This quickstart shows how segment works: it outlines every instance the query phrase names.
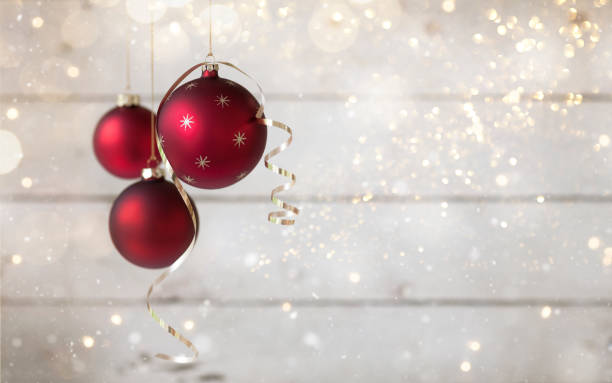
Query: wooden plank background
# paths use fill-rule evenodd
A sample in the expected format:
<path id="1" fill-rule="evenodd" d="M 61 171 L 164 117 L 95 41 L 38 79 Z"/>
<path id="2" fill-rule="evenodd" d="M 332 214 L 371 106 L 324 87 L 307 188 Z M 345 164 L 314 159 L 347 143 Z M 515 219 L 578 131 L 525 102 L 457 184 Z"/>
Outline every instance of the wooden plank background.
<path id="1" fill-rule="evenodd" d="M 283 181 L 260 166 L 240 184 L 216 192 L 187 188 L 197 204 L 202 223 L 199 240 L 188 263 L 165 283 L 155 301 L 159 312 L 191 337 L 202 353 L 198 363 L 182 367 L 153 359 L 154 352 L 185 352 L 146 315 L 143 296 L 157 272 L 135 268 L 118 255 L 108 237 L 107 218 L 113 198 L 130 183 L 107 175 L 97 163 L 90 144 L 95 124 L 124 86 L 126 30 L 132 40 L 132 87 L 149 100 L 148 26 L 129 21 L 123 0 L 0 1 L 0 127 L 18 136 L 25 156 L 16 170 L 0 176 L 1 334 L 1 382 L 123 382 L 146 381 L 203 382 L 612 382 L 612 165 L 610 161 L 611 44 L 612 12 L 606 1 L 366 1 L 214 1 L 228 26 L 215 45 L 216 56 L 236 63 L 260 80 L 269 98 L 265 113 L 289 124 L 295 130 L 295 142 L 276 162 L 298 173 L 298 185 L 285 196 L 304 208 L 294 227 L 277 227 L 266 222 L 271 188 Z M 190 19 L 190 5 L 198 16 L 208 2 L 193 0 L 184 8 L 170 8 L 157 24 L 156 101 L 184 68 L 205 57 L 208 37 Z M 325 43 L 309 33 L 308 26 L 317 15 L 329 16 L 333 8 L 358 21 L 356 40 L 337 53 L 321 50 Z M 61 36 L 66 18 L 77 11 L 81 37 Z M 268 149 L 283 141 L 285 135 L 271 131 Z M 97 29 L 96 41 L 86 47 L 77 44 Z M 80 68 L 76 79 L 65 75 L 69 66 Z M 32 28 L 33 17 L 45 19 L 42 28 Z M 18 108 L 19 118 L 8 119 L 7 109 Z M 579 19 L 581 32 L 565 33 Z M 330 33 L 343 40 L 344 30 L 332 29 Z M 225 71 L 221 73 L 246 84 L 245 79 Z M 85 347 L 84 336 L 93 338 L 93 347 Z"/>

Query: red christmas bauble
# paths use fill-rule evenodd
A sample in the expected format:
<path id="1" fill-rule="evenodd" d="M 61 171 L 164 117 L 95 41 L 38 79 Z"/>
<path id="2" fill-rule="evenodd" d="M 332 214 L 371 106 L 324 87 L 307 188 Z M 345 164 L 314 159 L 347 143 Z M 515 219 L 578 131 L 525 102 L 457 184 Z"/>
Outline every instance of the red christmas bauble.
<path id="1" fill-rule="evenodd" d="M 121 255 L 133 264 L 147 268 L 161 268 L 169 266 L 183 254 L 193 239 L 194 233 L 193 222 L 181 196 L 173 184 L 161 178 L 152 178 L 134 183 L 124 190 L 115 200 L 111 210 L 109 222 L 110 235 L 115 246 Z"/>
<path id="2" fill-rule="evenodd" d="M 256 121 L 259 104 L 249 91 L 233 81 L 219 77 L 216 70 L 207 71 L 198 79 L 185 83 L 174 91 L 166 102 L 161 105 L 158 114 L 158 134 L 165 154 L 177 176 L 190 185 L 206 189 L 216 189 L 231 185 L 248 175 L 260 160 L 266 145 L 267 127 Z"/>
<path id="3" fill-rule="evenodd" d="M 151 115 L 152 111 L 137 104 L 118 106 L 110 110 L 100 119 L 95 130 L 93 141 L 94 152 L 98 160 L 106 170 L 116 176 L 123 178 L 135 178 L 139 177 L 143 168 L 157 165 L 146 162 L 150 158 L 151 142 Z M 155 148 L 156 157 L 160 158 L 156 145 Z"/>

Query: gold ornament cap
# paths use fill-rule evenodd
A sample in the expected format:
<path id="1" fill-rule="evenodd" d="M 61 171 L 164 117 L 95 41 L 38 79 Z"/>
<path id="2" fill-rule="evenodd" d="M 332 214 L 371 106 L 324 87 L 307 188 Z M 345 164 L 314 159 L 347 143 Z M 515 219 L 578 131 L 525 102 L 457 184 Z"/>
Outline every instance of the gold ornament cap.
<path id="1" fill-rule="evenodd" d="M 163 170 L 158 167 L 154 167 L 156 168 L 144 168 L 141 173 L 141 178 L 144 180 L 150 180 L 162 178 L 164 174 Z"/>
<path id="2" fill-rule="evenodd" d="M 219 65 L 215 63 L 205 63 L 202 67 L 203 71 L 212 72 L 217 72 L 219 69 Z"/>
<path id="3" fill-rule="evenodd" d="M 203 73 L 204 72 L 216 72 L 219 70 L 219 66 L 216 61 L 215 57 L 209 52 L 205 59 L 205 61 L 202 66 Z"/>
<path id="4" fill-rule="evenodd" d="M 140 103 L 140 96 L 135 94 L 122 93 L 117 95 L 117 106 L 121 107 L 138 106 Z"/>

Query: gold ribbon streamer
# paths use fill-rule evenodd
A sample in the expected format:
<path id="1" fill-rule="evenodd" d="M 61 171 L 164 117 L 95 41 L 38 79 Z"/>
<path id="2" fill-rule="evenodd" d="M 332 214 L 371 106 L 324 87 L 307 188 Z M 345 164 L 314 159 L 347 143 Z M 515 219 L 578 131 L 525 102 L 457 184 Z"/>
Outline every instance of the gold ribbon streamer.
<path id="1" fill-rule="evenodd" d="M 172 361 L 176 363 L 190 363 L 195 361 L 199 355 L 199 351 L 191 341 L 185 337 L 174 328 L 163 320 L 153 309 L 150 300 L 152 294 L 155 287 L 159 285 L 181 266 L 187 259 L 194 247 L 197 237 L 198 223 L 194 208 L 188 196 L 179 180 L 168 166 L 168 170 L 171 175 L 174 184 L 182 198 L 187 208 L 193 224 L 194 232 L 194 236 L 190 244 L 186 250 L 169 268 L 156 278 L 150 286 L 146 295 L 146 302 L 147 310 L 155 321 L 165 330 L 177 339 L 193 352 L 193 356 L 189 357 L 185 356 L 172 356 L 162 353 L 155 354 L 155 357 L 165 360 Z M 157 145 L 163 161 L 167 164 L 167 161 L 161 147 L 160 142 L 156 135 Z"/>
<path id="2" fill-rule="evenodd" d="M 285 131 L 289 134 L 289 138 L 279 146 L 274 148 L 264 156 L 264 163 L 266 168 L 279 175 L 289 178 L 290 182 L 278 186 L 273 189 L 271 193 L 271 201 L 283 210 L 268 213 L 268 220 L 272 223 L 283 225 L 293 225 L 295 221 L 294 217 L 299 214 L 299 209 L 285 202 L 276 196 L 277 193 L 288 190 L 296 183 L 296 178 L 295 174 L 289 171 L 269 162 L 270 158 L 277 155 L 286 149 L 291 143 L 293 139 L 292 130 L 286 125 L 277 121 L 269 119 L 259 119 L 258 121 L 270 127 L 273 126 Z"/>
<path id="3" fill-rule="evenodd" d="M 161 284 L 166 278 L 180 267 L 190 254 L 194 247 L 197 234 L 197 221 L 193 207 L 186 193 L 182 187 L 176 176 L 172 173 L 172 179 L 188 209 L 194 226 L 194 236 L 188 248 L 170 267 L 154 280 L 154 281 L 149 287 L 146 297 L 146 303 L 147 309 L 151 316 L 161 327 L 191 350 L 194 356 L 171 356 L 164 353 L 157 353 L 155 357 L 165 360 L 172 361 L 176 363 L 190 363 L 195 361 L 199 355 L 199 351 L 191 341 L 185 337 L 174 328 L 163 320 L 153 309 L 150 302 L 150 298 L 155 287 Z"/>
<path id="4" fill-rule="evenodd" d="M 255 83 L 259 91 L 261 102 L 256 115 L 257 123 L 270 127 L 275 127 L 284 131 L 289 134 L 289 138 L 279 146 L 274 148 L 263 157 L 266 168 L 279 175 L 289 178 L 290 182 L 275 187 L 271 193 L 271 201 L 284 210 L 268 213 L 268 221 L 275 224 L 286 225 L 292 225 L 295 221 L 294 217 L 300 213 L 298 208 L 283 201 L 277 196 L 278 192 L 289 190 L 296 182 L 296 176 L 291 172 L 272 164 L 269 160 L 285 150 L 292 142 L 293 136 L 291 128 L 280 122 L 267 118 L 263 118 L 265 98 L 262 88 L 255 79 L 239 68 L 228 62 L 216 62 L 237 70 Z M 155 354 L 156 358 L 172 361 L 176 363 L 190 363 L 197 359 L 199 352 L 193 343 L 168 324 L 153 310 L 150 301 L 154 288 L 159 285 L 183 264 L 191 252 L 195 244 L 198 223 L 193 206 L 179 179 L 174 173 L 166 157 L 155 128 L 157 147 L 177 190 L 180 194 L 191 216 L 194 228 L 194 237 L 188 248 L 169 268 L 156 278 L 149 288 L 146 297 L 147 309 L 151 316 L 160 326 L 177 339 L 193 352 L 193 356 L 172 356 L 162 353 Z M 196 69 L 208 63 L 204 62 L 192 66 L 175 81 L 163 97 L 158 108 L 158 112 L 172 93 L 182 82 L 188 76 Z"/>
<path id="5" fill-rule="evenodd" d="M 172 170 L 166 158 L 157 133 L 157 129 L 155 129 L 155 138 L 159 152 L 162 158 L 177 190 L 181 196 L 187 208 L 193 224 L 194 232 L 194 236 L 190 244 L 186 250 L 169 268 L 156 278 L 150 286 L 146 295 L 146 303 L 147 309 L 151 316 L 161 327 L 191 350 L 193 354 L 192 356 L 173 356 L 163 353 L 157 353 L 155 357 L 177 363 L 189 363 L 193 362 L 198 358 L 199 352 L 193 343 L 170 325 L 153 310 L 150 300 L 152 294 L 155 287 L 159 285 L 181 266 L 186 260 L 192 251 L 196 241 L 198 228 L 198 223 L 194 208 L 189 197 L 185 191 L 181 183 Z M 176 83 L 166 95 L 160 104 L 160 108 L 167 98 L 168 94 L 176 87 Z"/>
<path id="6" fill-rule="evenodd" d="M 275 224 L 284 225 L 293 225 L 295 221 L 294 217 L 299 215 L 300 210 L 296 207 L 280 199 L 277 195 L 279 192 L 289 190 L 296 182 L 296 175 L 289 171 L 269 162 L 270 159 L 284 151 L 292 143 L 293 137 L 293 133 L 290 127 L 285 124 L 278 121 L 266 118 L 262 118 L 264 114 L 265 97 L 261 86 L 254 78 L 236 66 L 228 62 L 219 61 L 218 64 L 222 64 L 232 68 L 240 72 L 254 82 L 258 89 L 261 101 L 260 106 L 256 114 L 257 122 L 268 127 L 274 127 L 282 130 L 289 134 L 288 139 L 279 146 L 274 148 L 264 156 L 264 164 L 267 169 L 281 176 L 289 178 L 290 182 L 278 186 L 273 189 L 270 197 L 272 202 L 283 210 L 268 213 L 268 221 Z"/>

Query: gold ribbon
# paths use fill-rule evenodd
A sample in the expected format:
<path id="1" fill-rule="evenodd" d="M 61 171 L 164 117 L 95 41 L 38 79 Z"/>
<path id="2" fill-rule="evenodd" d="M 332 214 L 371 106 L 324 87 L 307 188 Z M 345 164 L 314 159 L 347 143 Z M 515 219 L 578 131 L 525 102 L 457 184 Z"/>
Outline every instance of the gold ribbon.
<path id="1" fill-rule="evenodd" d="M 258 119 L 268 127 L 273 126 L 285 131 L 289 134 L 289 138 L 279 146 L 276 147 L 264 156 L 264 163 L 266 168 L 279 175 L 289 178 L 290 182 L 278 186 L 273 189 L 271 193 L 271 201 L 283 210 L 268 213 L 268 221 L 275 224 L 286 225 L 293 225 L 295 221 L 294 217 L 300 213 L 299 209 L 285 202 L 276 196 L 277 193 L 288 190 L 296 184 L 296 178 L 295 174 L 289 171 L 269 162 L 270 158 L 277 155 L 283 151 L 291 144 L 293 137 L 292 130 L 286 125 L 277 121 L 269 119 Z"/>
<path id="2" fill-rule="evenodd" d="M 198 228 L 198 223 L 194 208 L 189 197 L 185 191 L 181 183 L 172 170 L 166 157 L 157 134 L 157 129 L 154 129 L 155 135 L 155 140 L 163 163 L 166 164 L 166 168 L 177 190 L 181 196 L 187 208 L 193 224 L 194 232 L 194 236 L 190 244 L 186 250 L 169 268 L 156 278 L 150 286 L 146 295 L 146 303 L 147 309 L 153 319 L 165 330 L 192 351 L 193 356 L 173 356 L 163 353 L 157 353 L 155 357 L 177 363 L 190 363 L 195 361 L 199 355 L 199 351 L 192 342 L 170 325 L 153 310 L 150 300 L 152 294 L 155 287 L 159 285 L 181 266 L 186 260 L 192 251 L 196 241 Z M 175 82 L 160 103 L 160 108 L 165 102 L 170 94 L 180 83 L 184 77 L 180 81 Z M 157 117 L 154 122 L 157 124 Z"/>
<path id="3" fill-rule="evenodd" d="M 259 83 L 251 76 L 236 66 L 228 62 L 218 61 L 215 63 L 225 65 L 234 69 L 241 73 L 254 82 L 258 89 L 261 101 L 259 108 L 256 114 L 257 122 L 268 127 L 274 127 L 282 130 L 289 134 L 288 139 L 280 145 L 274 148 L 264 156 L 264 164 L 267 169 L 283 177 L 289 178 L 290 182 L 278 186 L 273 189 L 270 197 L 272 202 L 283 210 L 268 213 L 268 221 L 275 224 L 286 225 L 293 225 L 295 221 L 294 217 L 300 213 L 298 208 L 280 199 L 277 195 L 279 192 L 289 190 L 296 182 L 296 175 L 288 170 L 279 167 L 269 161 L 273 157 L 281 153 L 292 143 L 293 137 L 293 133 L 290 127 L 285 124 L 278 121 L 266 118 L 262 118 L 264 114 L 265 95 Z M 205 65 L 205 62 L 200 65 Z"/>
<path id="4" fill-rule="evenodd" d="M 171 177 L 188 210 L 192 220 L 194 229 L 194 237 L 186 251 L 165 271 L 155 279 L 149 288 L 146 297 L 147 309 L 153 319 L 164 329 L 192 351 L 193 356 L 172 356 L 162 353 L 155 354 L 157 358 L 172 361 L 176 363 L 191 363 L 197 359 L 199 352 L 193 343 L 165 321 L 153 310 L 150 301 L 154 288 L 159 285 L 183 264 L 190 254 L 195 244 L 198 223 L 193 206 L 179 179 L 174 173 L 166 157 L 155 128 L 157 147 Z M 296 175 L 269 162 L 270 159 L 282 152 L 291 144 L 293 137 L 291 128 L 280 122 L 267 118 L 263 118 L 265 97 L 262 89 L 255 79 L 239 68 L 228 62 L 216 62 L 232 68 L 243 74 L 255 83 L 259 91 L 261 101 L 256 116 L 257 123 L 270 127 L 275 127 L 289 133 L 289 138 L 279 146 L 274 148 L 263 157 L 266 168 L 279 175 L 289 178 L 290 182 L 275 187 L 271 193 L 271 201 L 284 210 L 268 213 L 268 222 L 283 225 L 292 225 L 295 221 L 294 217 L 299 214 L 299 209 L 283 201 L 276 195 L 280 192 L 288 190 L 296 183 Z M 192 66 L 175 81 L 161 100 L 158 110 L 162 107 L 172 93 L 188 75 L 198 68 L 208 63 L 204 62 Z"/>
<path id="5" fill-rule="evenodd" d="M 162 353 L 157 353 L 155 357 L 165 360 L 172 361 L 176 363 L 190 363 L 195 361 L 199 355 L 199 351 L 192 342 L 180 333 L 173 327 L 164 321 L 153 309 L 150 300 L 152 294 L 155 287 L 159 285 L 169 276 L 181 266 L 186 260 L 192 251 L 196 241 L 197 236 L 198 224 L 194 208 L 188 196 L 179 180 L 169 167 L 168 168 L 174 184 L 182 198 L 187 208 L 193 224 L 194 232 L 194 236 L 190 244 L 186 250 L 168 269 L 158 276 L 150 286 L 146 295 L 146 303 L 147 309 L 151 316 L 161 327 L 191 350 L 193 354 L 192 356 L 172 356 Z M 156 141 L 163 160 L 166 161 L 165 156 L 161 149 L 160 140 Z"/>

